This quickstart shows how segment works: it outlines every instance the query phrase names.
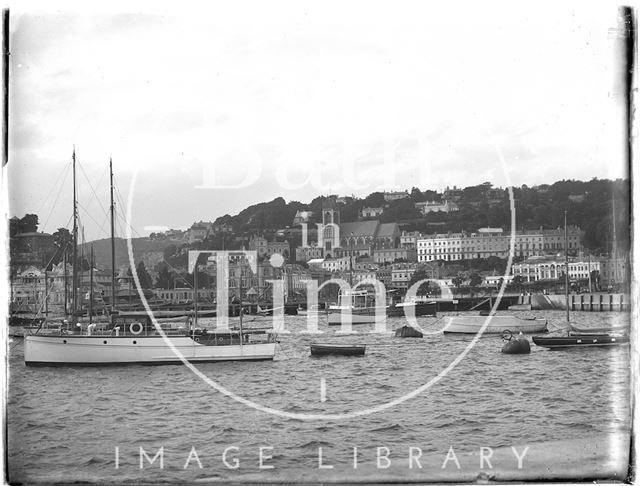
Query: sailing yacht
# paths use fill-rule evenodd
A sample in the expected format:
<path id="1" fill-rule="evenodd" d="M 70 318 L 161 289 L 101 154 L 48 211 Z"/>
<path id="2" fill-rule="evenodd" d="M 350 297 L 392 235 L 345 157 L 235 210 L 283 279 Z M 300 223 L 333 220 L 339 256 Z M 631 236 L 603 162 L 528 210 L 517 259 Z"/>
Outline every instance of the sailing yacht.
<path id="1" fill-rule="evenodd" d="M 565 210 L 564 230 L 565 228 L 565 294 L 566 316 L 566 326 L 564 330 L 558 331 L 556 335 L 540 336 L 533 336 L 532 339 L 536 345 L 550 349 L 564 349 L 576 347 L 609 347 L 623 345 L 629 343 L 629 335 L 626 327 L 608 328 L 595 328 L 581 329 L 571 324 L 570 319 L 569 292 L 569 278 L 567 224 L 567 214 Z M 615 223 L 615 210 L 614 212 L 614 225 Z"/>
<path id="2" fill-rule="evenodd" d="M 24 354 L 25 364 L 31 366 L 72 365 L 118 365 L 139 363 L 148 364 L 165 364 L 180 363 L 183 359 L 193 362 L 208 362 L 238 360 L 271 360 L 275 357 L 276 336 L 268 330 L 243 330 L 241 324 L 239 330 L 229 329 L 213 331 L 192 326 L 189 320 L 181 327 L 163 329 L 151 316 L 144 312 L 132 313 L 120 313 L 115 310 L 115 267 L 113 177 L 112 161 L 110 161 L 111 201 L 111 220 L 112 292 L 110 322 L 105 324 L 94 323 L 84 324 L 77 321 L 78 285 L 77 264 L 73 266 L 71 326 L 69 330 L 61 328 L 42 332 L 42 326 L 33 334 L 25 336 L 25 347 Z M 77 245 L 78 223 L 76 180 L 76 157 L 74 148 L 73 157 L 73 239 L 74 263 L 77 263 Z M 194 314 L 197 320 L 197 306 Z"/>

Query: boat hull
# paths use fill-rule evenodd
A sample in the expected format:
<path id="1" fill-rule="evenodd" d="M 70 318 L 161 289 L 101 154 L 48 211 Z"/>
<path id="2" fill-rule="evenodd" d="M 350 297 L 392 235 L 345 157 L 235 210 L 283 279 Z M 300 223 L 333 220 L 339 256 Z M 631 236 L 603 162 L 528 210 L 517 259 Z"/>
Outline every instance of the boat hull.
<path id="1" fill-rule="evenodd" d="M 503 316 L 493 315 L 483 334 L 501 334 L 505 329 L 515 333 L 519 332 L 526 333 L 545 332 L 547 323 L 542 319 L 525 319 L 513 316 Z M 486 316 L 450 316 L 448 320 L 447 324 L 443 330 L 444 333 L 467 334 L 476 334 L 481 329 L 485 322 L 490 317 Z"/>
<path id="2" fill-rule="evenodd" d="M 436 316 L 437 306 L 435 302 L 422 302 L 418 303 L 414 303 L 404 304 L 388 307 L 386 311 L 388 317 L 407 317 L 410 308 L 414 309 L 416 317 L 423 316 Z"/>
<path id="3" fill-rule="evenodd" d="M 117 336 L 31 335 L 25 337 L 25 364 L 29 366 L 62 365 L 104 365 L 141 364 L 170 364 L 181 363 L 180 359 L 166 343 L 161 336 Z M 201 345 L 187 336 L 170 336 L 169 340 L 189 362 L 205 362 L 247 360 L 273 360 L 275 353 L 275 343 L 258 343 L 219 345 Z"/>
<path id="4" fill-rule="evenodd" d="M 508 310 L 513 311 L 530 311 L 533 309 L 532 308 L 531 304 L 515 304 L 508 307 Z"/>
<path id="5" fill-rule="evenodd" d="M 580 335 L 558 336 L 532 336 L 533 342 L 538 346 L 545 347 L 551 349 L 562 349 L 584 347 L 609 347 L 629 344 L 629 335 L 593 334 L 582 334 Z"/>
<path id="6" fill-rule="evenodd" d="M 310 344 L 311 356 L 343 355 L 341 356 L 364 356 L 366 348 L 366 345 L 347 345 L 315 344 Z"/>
<path id="7" fill-rule="evenodd" d="M 328 325 L 342 325 L 344 319 L 346 323 L 346 316 L 351 316 L 351 324 L 367 324 L 379 322 L 386 323 L 386 312 L 384 308 L 379 311 L 380 316 L 378 320 L 374 309 L 368 309 L 364 311 L 354 310 L 343 310 L 342 312 L 339 310 L 330 310 L 328 314 Z"/>

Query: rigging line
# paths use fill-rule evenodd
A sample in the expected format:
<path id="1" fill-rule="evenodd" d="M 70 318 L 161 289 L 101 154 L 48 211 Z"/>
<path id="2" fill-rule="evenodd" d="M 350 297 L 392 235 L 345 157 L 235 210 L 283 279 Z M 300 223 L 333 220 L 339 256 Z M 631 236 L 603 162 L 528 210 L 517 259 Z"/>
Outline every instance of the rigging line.
<path id="1" fill-rule="evenodd" d="M 117 221 L 121 221 L 125 226 L 130 228 L 134 236 L 134 237 L 139 238 L 143 237 L 126 219 L 125 217 L 116 213 L 116 219 Z"/>
<path id="2" fill-rule="evenodd" d="M 43 228 L 47 227 L 48 223 L 55 208 L 62 192 L 62 190 L 67 179 L 69 172 L 70 171 L 66 171 L 65 176 L 59 188 L 58 193 L 54 202 L 45 221 L 45 222 L 42 226 Z"/>
<path id="3" fill-rule="evenodd" d="M 116 221 L 123 235 L 124 233 L 123 229 L 120 225 L 121 220 L 125 224 L 130 227 L 135 237 L 142 237 L 131 224 L 127 222 L 125 218 L 121 216 L 116 212 Z M 164 263 L 173 270 L 178 279 L 188 286 L 189 288 L 193 288 L 194 286 L 186 280 L 186 278 L 181 275 L 176 267 L 174 267 L 165 260 Z M 114 175 L 114 192 L 116 196 L 117 201 L 122 206 L 120 207 L 125 207 L 122 197 L 120 193 Z"/>
<path id="4" fill-rule="evenodd" d="M 105 214 L 105 216 L 101 225 L 98 231 L 98 235 L 100 235 L 104 232 L 105 235 L 107 235 L 107 233 L 104 228 L 104 227 L 108 220 L 109 216 L 108 214 Z"/>
<path id="5" fill-rule="evenodd" d="M 95 200 L 97 200 L 99 204 L 103 211 L 104 212 L 106 213 L 107 211 L 103 205 L 100 198 L 98 197 L 96 192 L 81 164 L 78 164 L 81 170 L 81 171 L 85 178 L 93 194 Z M 92 201 L 91 199 L 90 202 Z"/>
<path id="6" fill-rule="evenodd" d="M 193 289 L 193 285 L 188 282 L 179 272 L 179 269 L 173 266 L 168 262 L 165 260 L 163 260 L 163 264 L 164 263 L 172 270 L 173 270 L 177 277 L 189 287 Z"/>
<path id="7" fill-rule="evenodd" d="M 39 209 L 37 214 L 41 214 L 47 201 L 51 195 L 52 192 L 59 182 L 62 176 L 68 174 L 68 171 L 71 165 L 71 161 L 69 161 L 63 169 L 58 175 L 54 183 L 50 186 L 49 191 L 43 201 Z"/>
<path id="8" fill-rule="evenodd" d="M 78 205 L 93 222 L 98 226 L 100 226 L 100 225 L 97 221 L 91 214 L 83 204 L 82 206 L 79 202 Z M 104 226 L 104 223 L 103 224 Z"/>

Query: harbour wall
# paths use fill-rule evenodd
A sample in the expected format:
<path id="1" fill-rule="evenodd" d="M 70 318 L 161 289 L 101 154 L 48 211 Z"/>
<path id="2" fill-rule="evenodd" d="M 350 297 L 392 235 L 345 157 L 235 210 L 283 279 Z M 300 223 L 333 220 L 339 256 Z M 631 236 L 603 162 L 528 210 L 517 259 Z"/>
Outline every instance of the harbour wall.
<path id="1" fill-rule="evenodd" d="M 576 311 L 589 311 L 594 312 L 617 311 L 624 312 L 630 310 L 630 295 L 622 294 L 596 293 L 586 293 L 584 294 L 571 294 L 568 296 L 569 304 L 569 310 Z M 566 299 L 564 294 L 529 294 L 521 297 L 519 303 L 526 304 L 530 304 L 532 310 L 566 310 Z"/>

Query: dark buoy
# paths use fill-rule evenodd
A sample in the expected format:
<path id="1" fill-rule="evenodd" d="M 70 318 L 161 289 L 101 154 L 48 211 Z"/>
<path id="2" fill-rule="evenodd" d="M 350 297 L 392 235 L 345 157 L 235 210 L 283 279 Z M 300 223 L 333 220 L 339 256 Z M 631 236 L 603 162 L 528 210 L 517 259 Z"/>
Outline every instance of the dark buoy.
<path id="1" fill-rule="evenodd" d="M 528 354 L 531 352 L 529 340 L 521 333 L 514 339 L 511 331 L 507 330 L 503 330 L 501 337 L 505 342 L 502 348 L 502 353 L 509 354 Z"/>
<path id="2" fill-rule="evenodd" d="M 421 338 L 423 337 L 423 333 L 410 326 L 406 325 L 402 327 L 395 330 L 395 337 L 399 337 L 406 338 L 408 337 Z"/>

